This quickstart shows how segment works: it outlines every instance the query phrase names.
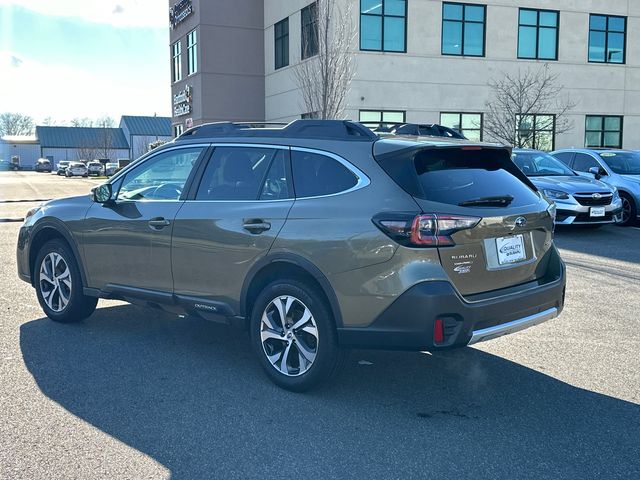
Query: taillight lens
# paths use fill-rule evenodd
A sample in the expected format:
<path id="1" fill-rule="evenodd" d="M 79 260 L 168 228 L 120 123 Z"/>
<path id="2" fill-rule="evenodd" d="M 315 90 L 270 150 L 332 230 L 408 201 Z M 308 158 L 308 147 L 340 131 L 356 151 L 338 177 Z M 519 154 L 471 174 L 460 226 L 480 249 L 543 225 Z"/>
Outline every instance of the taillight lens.
<path id="1" fill-rule="evenodd" d="M 457 231 L 474 228 L 482 220 L 478 217 L 442 214 L 423 214 L 415 215 L 399 213 L 380 213 L 373 218 L 373 223 L 391 238 L 402 245 L 414 247 L 431 247 L 456 245 L 450 236 Z"/>

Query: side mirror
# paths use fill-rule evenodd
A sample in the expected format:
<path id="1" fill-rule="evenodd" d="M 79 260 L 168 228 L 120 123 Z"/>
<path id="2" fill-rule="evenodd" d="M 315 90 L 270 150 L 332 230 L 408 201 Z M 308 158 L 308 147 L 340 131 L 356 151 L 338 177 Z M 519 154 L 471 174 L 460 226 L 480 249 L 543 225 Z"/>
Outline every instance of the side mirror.
<path id="1" fill-rule="evenodd" d="M 105 204 L 111 201 L 112 191 L 112 184 L 106 183 L 96 187 L 92 190 L 93 196 L 93 200 L 97 203 Z"/>
<path id="2" fill-rule="evenodd" d="M 589 168 L 588 172 L 593 175 L 596 179 L 600 179 L 602 176 L 606 176 L 607 174 L 605 170 L 601 167 L 594 166 Z"/>

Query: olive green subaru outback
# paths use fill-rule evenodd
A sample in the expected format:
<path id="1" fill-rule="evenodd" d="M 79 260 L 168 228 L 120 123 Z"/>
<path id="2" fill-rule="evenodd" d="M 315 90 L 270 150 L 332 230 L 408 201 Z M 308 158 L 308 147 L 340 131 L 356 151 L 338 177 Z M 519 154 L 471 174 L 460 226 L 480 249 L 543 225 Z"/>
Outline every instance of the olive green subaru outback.
<path id="1" fill-rule="evenodd" d="M 209 124 L 191 128 L 174 141 L 143 156 L 86 196 L 53 200 L 29 212 L 19 234 L 17 249 L 19 277 L 33 285 L 45 315 L 57 322 L 76 322 L 92 314 L 99 298 L 119 299 L 246 327 L 259 362 L 272 380 L 281 387 L 300 392 L 318 384 L 337 371 L 346 350 L 352 347 L 432 351 L 469 345 L 526 328 L 556 317 L 564 307 L 565 269 L 552 240 L 555 209 L 512 162 L 509 148 L 452 139 L 392 136 L 380 139 L 361 124 L 348 121 L 298 120 L 281 127 L 226 123 Z"/>

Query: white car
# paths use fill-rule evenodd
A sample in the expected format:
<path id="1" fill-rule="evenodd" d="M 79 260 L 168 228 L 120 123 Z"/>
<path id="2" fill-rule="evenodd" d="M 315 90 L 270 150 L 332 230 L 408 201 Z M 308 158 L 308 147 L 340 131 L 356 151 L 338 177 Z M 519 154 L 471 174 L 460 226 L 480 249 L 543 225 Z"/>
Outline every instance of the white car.
<path id="1" fill-rule="evenodd" d="M 69 164 L 65 171 L 66 177 L 78 176 L 87 177 L 89 173 L 87 167 L 84 163 L 80 162 L 69 162 Z"/>
<path id="2" fill-rule="evenodd" d="M 97 161 L 92 161 L 87 164 L 88 174 L 91 175 L 95 175 L 99 176 L 103 174 L 103 166 L 101 162 Z"/>

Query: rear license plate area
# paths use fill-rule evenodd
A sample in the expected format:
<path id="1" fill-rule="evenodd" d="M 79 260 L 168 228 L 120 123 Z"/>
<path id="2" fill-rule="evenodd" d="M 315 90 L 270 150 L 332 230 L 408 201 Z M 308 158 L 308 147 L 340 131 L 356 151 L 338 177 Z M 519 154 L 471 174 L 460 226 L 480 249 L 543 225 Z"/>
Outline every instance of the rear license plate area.
<path id="1" fill-rule="evenodd" d="M 526 256 L 524 236 L 521 234 L 504 237 L 499 237 L 495 239 L 496 248 L 499 266 L 508 265 L 520 262 L 526 260 Z"/>

